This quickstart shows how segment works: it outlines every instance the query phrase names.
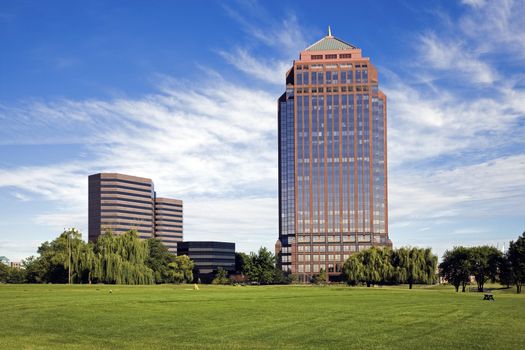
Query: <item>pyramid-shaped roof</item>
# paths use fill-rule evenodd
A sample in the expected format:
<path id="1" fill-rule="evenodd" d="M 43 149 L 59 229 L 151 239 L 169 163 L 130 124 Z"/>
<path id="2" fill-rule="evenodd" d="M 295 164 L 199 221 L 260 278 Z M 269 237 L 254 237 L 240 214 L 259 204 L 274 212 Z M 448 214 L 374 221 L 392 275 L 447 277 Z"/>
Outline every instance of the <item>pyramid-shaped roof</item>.
<path id="1" fill-rule="evenodd" d="M 340 50 L 350 50 L 358 48 L 333 36 L 332 35 L 330 27 L 329 26 L 328 35 L 323 38 L 305 49 L 305 51 L 319 51 Z"/>

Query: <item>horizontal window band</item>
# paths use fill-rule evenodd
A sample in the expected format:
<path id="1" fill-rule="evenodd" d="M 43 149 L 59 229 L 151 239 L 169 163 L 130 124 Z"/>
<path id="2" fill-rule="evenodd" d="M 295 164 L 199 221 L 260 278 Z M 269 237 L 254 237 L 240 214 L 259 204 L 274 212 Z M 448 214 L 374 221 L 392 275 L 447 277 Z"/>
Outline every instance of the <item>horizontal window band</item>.
<path id="1" fill-rule="evenodd" d="M 155 211 L 157 215 L 176 215 L 181 216 L 183 215 L 183 211 L 180 210 L 164 209 L 155 208 Z"/>
<path id="2" fill-rule="evenodd" d="M 194 261 L 196 266 L 196 267 L 203 266 L 217 266 L 222 267 L 220 266 L 227 267 L 235 267 L 235 262 L 228 262 L 210 261 L 198 261 L 200 262 Z"/>
<path id="3" fill-rule="evenodd" d="M 136 215 L 138 216 L 151 218 L 152 216 L 151 212 L 146 209 L 144 211 L 146 212 L 137 211 L 123 210 L 111 208 L 111 209 L 108 208 L 104 209 L 104 208 L 100 211 L 102 215 L 102 216 L 109 215 L 115 215 L 117 216 L 121 214 L 129 214 Z"/>
<path id="4" fill-rule="evenodd" d="M 151 201 L 142 201 L 134 199 L 123 198 L 115 197 L 101 197 L 101 203 L 104 204 L 104 201 L 114 201 L 127 202 L 138 203 L 146 205 L 150 208 L 153 208 L 153 202 Z"/>
<path id="5" fill-rule="evenodd" d="M 152 211 L 151 207 L 145 206 L 139 206 L 126 204 L 114 203 L 102 203 L 101 205 L 101 209 L 102 211 L 107 210 L 111 210 L 107 207 L 116 208 L 118 209 L 111 209 L 113 210 L 117 210 L 123 212 L 125 212 L 119 208 L 137 209 L 152 212 Z M 135 213 L 134 211 L 130 213 Z"/>
<path id="6" fill-rule="evenodd" d="M 101 218 L 102 220 L 107 219 L 127 220 L 136 221 L 143 221 L 141 222 L 147 221 L 153 223 L 153 218 L 150 216 L 141 217 L 137 216 L 133 217 L 116 215 L 106 216 L 103 212 Z"/>
<path id="7" fill-rule="evenodd" d="M 163 211 L 155 210 L 155 215 L 161 217 L 175 218 L 179 218 L 182 219 L 183 217 L 183 213 L 179 211 Z"/>
<path id="8" fill-rule="evenodd" d="M 183 231 L 181 230 L 172 230 L 161 228 L 156 228 L 156 232 L 159 234 L 178 234 L 182 235 L 183 233 Z"/>
<path id="9" fill-rule="evenodd" d="M 168 222 L 181 223 L 182 225 L 183 221 L 181 220 L 174 220 L 161 218 L 155 217 L 155 222 L 159 223 L 160 222 Z"/>
<path id="10" fill-rule="evenodd" d="M 101 189 L 111 188 L 115 188 L 120 189 L 129 190 L 133 191 L 142 192 L 146 194 L 151 197 L 151 194 L 152 192 L 150 188 L 138 188 L 127 186 L 120 185 L 114 184 L 102 184 L 101 187 Z"/>
<path id="11" fill-rule="evenodd" d="M 175 207 L 173 208 L 182 209 L 183 207 L 183 206 L 179 204 L 175 204 L 163 202 L 155 202 L 155 205 L 160 208 L 162 208 L 162 206 Z"/>
<path id="12" fill-rule="evenodd" d="M 163 224 L 157 223 L 157 221 L 155 227 L 164 227 L 170 229 L 175 229 L 179 228 L 181 229 L 184 227 L 181 225 Z"/>
<path id="13" fill-rule="evenodd" d="M 154 231 L 146 227 L 140 228 L 132 228 L 131 229 L 129 225 L 112 225 L 108 226 L 102 225 L 101 227 L 101 231 L 104 232 L 107 230 L 109 230 L 123 232 L 131 231 L 131 230 L 139 232 L 152 232 Z"/>
<path id="14" fill-rule="evenodd" d="M 104 198 L 104 195 L 117 195 L 126 196 L 137 197 L 147 199 L 153 200 L 152 199 L 151 195 L 139 194 L 131 193 L 123 191 L 101 191 L 101 198 Z"/>
<path id="15" fill-rule="evenodd" d="M 105 185 L 105 183 L 109 182 L 126 183 L 131 184 L 148 187 L 149 188 L 151 189 L 152 185 L 151 183 L 145 182 L 140 182 L 129 180 L 118 179 L 112 178 L 101 178 L 101 185 Z"/>

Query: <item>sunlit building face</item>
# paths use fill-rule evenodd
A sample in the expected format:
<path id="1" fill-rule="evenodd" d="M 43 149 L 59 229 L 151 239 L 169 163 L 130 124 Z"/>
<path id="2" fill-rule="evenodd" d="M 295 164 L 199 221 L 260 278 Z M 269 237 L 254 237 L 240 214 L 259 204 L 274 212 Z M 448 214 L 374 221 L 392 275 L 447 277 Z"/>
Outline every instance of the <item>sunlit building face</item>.
<path id="1" fill-rule="evenodd" d="M 363 57 L 360 49 L 334 37 L 330 34 L 300 53 L 300 58 L 286 74 L 286 92 L 278 99 L 279 147 L 279 238 L 275 246 L 279 265 L 282 270 L 296 274 L 304 280 L 324 269 L 334 280 L 341 274 L 342 265 L 350 254 L 376 245 L 391 246 L 388 235 L 387 167 L 386 134 L 386 96 L 378 89 L 378 72 L 367 57 Z"/>

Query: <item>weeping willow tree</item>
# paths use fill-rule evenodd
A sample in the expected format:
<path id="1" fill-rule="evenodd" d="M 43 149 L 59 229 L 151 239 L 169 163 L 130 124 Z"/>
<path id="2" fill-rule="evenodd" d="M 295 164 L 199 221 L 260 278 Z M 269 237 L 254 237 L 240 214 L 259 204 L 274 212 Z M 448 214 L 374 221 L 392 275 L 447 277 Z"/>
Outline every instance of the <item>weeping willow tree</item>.
<path id="1" fill-rule="evenodd" d="M 356 285 L 356 284 L 365 282 L 365 268 L 363 264 L 363 258 L 362 254 L 353 254 L 346 260 L 343 266 L 343 271 L 349 284 Z"/>
<path id="2" fill-rule="evenodd" d="M 431 251 L 429 248 L 425 249 L 412 247 L 414 248 L 402 248 L 395 250 L 393 260 L 397 275 L 397 281 L 400 283 L 409 283 L 409 289 L 412 289 L 413 284 L 418 283 L 430 284 L 435 282 L 436 278 L 437 258 Z"/>
<path id="3" fill-rule="evenodd" d="M 82 269 L 83 273 L 87 278 L 88 283 L 91 284 L 94 278 L 102 275 L 102 272 L 100 262 L 100 255 L 95 253 L 94 248 L 95 250 L 93 242 L 88 242 L 84 247 L 82 251 L 82 255 L 80 267 Z"/>
<path id="4" fill-rule="evenodd" d="M 360 283 L 365 283 L 369 286 L 375 284 L 394 284 L 405 283 L 409 284 L 410 289 L 414 283 L 434 283 L 436 278 L 437 257 L 433 255 L 430 249 L 410 248 L 401 248 L 394 250 L 383 248 L 372 247 L 350 256 L 346 261 L 343 268 L 344 274 L 348 283 L 354 285 Z"/>
<path id="5" fill-rule="evenodd" d="M 131 230 L 121 235 L 114 235 L 110 230 L 99 237 L 96 243 L 94 251 L 93 276 L 97 278 L 100 282 L 115 284 L 150 284 L 154 283 L 154 273 L 152 269 L 146 266 L 146 260 L 148 257 L 149 249 L 146 241 L 142 241 L 137 235 L 136 231 Z"/>

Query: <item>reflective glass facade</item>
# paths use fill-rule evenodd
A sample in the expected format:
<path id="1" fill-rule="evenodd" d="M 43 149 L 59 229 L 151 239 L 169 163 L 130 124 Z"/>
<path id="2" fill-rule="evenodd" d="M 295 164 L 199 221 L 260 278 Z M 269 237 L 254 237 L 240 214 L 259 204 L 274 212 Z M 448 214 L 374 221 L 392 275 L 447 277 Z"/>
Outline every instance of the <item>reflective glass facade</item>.
<path id="1" fill-rule="evenodd" d="M 286 74 L 286 91 L 278 100 L 279 146 L 279 238 L 276 247 L 280 268 L 307 278 L 323 269 L 333 276 L 339 275 L 344 261 L 352 253 L 376 245 L 391 245 L 388 235 L 387 167 L 386 146 L 386 97 L 378 88 L 377 70 L 366 57 L 362 57 L 361 50 L 329 35 L 301 53 L 300 58 Z"/>

